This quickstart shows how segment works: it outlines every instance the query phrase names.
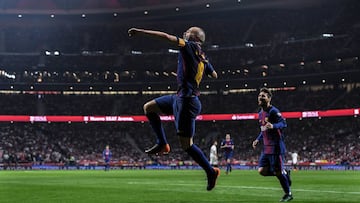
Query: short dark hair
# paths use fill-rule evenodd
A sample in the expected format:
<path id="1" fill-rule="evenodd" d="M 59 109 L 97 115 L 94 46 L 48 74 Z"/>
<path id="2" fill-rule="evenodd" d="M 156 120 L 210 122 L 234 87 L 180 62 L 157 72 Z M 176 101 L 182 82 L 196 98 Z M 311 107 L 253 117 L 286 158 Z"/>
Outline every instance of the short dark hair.
<path id="1" fill-rule="evenodd" d="M 264 87 L 260 89 L 260 92 L 264 92 L 264 93 L 268 94 L 268 95 L 271 99 L 273 95 L 272 93 L 268 88 Z"/>

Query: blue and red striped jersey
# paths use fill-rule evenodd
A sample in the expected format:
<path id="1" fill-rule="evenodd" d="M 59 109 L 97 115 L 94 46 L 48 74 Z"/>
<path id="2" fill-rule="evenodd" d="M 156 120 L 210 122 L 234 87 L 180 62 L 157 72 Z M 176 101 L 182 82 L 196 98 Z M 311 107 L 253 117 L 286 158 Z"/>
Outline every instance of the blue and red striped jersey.
<path id="1" fill-rule="evenodd" d="M 221 146 L 226 146 L 224 145 L 228 146 L 223 148 L 223 150 L 226 152 L 224 153 L 229 153 L 233 151 L 233 148 L 232 148 L 234 145 L 234 143 L 232 139 L 228 140 L 224 140 L 221 142 Z"/>
<path id="2" fill-rule="evenodd" d="M 259 123 L 261 131 L 257 139 L 258 140 L 263 142 L 263 153 L 266 154 L 284 154 L 286 151 L 284 140 L 284 136 L 283 131 L 287 126 L 286 121 L 282 116 L 280 112 L 276 107 L 272 106 L 270 106 L 270 107 L 266 109 L 262 109 L 259 113 Z M 263 126 L 265 126 L 267 122 L 273 124 L 273 129 L 267 129 Z"/>
<path id="3" fill-rule="evenodd" d="M 197 96 L 200 94 L 199 90 L 199 86 L 204 74 L 209 75 L 215 70 L 202 50 L 199 44 L 195 42 L 191 41 L 187 41 L 181 38 L 178 38 L 178 45 L 180 48 L 180 52 L 178 56 L 177 79 L 178 89 L 177 93 L 179 97 L 186 97 Z"/>
<path id="4" fill-rule="evenodd" d="M 112 152 L 108 149 L 104 149 L 102 155 L 103 153 L 103 158 L 107 160 L 111 159 L 112 155 Z"/>

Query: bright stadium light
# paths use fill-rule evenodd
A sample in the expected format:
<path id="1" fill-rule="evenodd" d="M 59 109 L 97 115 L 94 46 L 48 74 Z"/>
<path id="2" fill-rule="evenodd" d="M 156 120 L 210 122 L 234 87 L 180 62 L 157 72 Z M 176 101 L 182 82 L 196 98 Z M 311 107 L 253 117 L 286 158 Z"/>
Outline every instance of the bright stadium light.
<path id="1" fill-rule="evenodd" d="M 142 53 L 142 51 L 133 51 L 135 50 L 131 51 L 132 54 L 137 55 L 141 55 Z"/>
<path id="2" fill-rule="evenodd" d="M 326 33 L 322 34 L 322 37 L 327 38 L 335 37 L 334 36 L 334 35 L 330 33 Z"/>
<path id="3" fill-rule="evenodd" d="M 179 50 L 172 49 L 168 49 L 168 52 L 171 53 L 179 53 Z"/>
<path id="4" fill-rule="evenodd" d="M 254 47 L 254 44 L 252 43 L 247 43 L 246 42 L 245 47 L 250 47 L 250 48 Z"/>

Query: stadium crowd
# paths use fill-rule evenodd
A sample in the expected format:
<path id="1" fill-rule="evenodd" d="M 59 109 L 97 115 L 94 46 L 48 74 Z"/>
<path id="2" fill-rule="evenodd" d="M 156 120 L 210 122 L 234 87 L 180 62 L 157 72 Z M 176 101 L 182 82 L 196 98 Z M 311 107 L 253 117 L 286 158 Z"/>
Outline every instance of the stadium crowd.
<path id="1" fill-rule="evenodd" d="M 184 161 L 190 159 L 182 151 L 175 134 L 168 135 L 173 150 L 168 157 L 148 157 L 143 150 L 152 144 L 154 137 L 150 132 L 150 126 L 146 122 L 133 123 L 125 122 L 89 123 L 1 123 L 0 148 L 2 163 L 32 163 L 36 164 L 57 163 L 69 164 L 71 160 L 81 163 L 88 161 L 102 163 L 101 153 L 106 144 L 110 144 L 113 155 L 113 161 L 117 163 L 143 163 L 147 161 L 158 161 L 166 163 L 173 160 Z M 356 164 L 360 162 L 360 146 L 356 141 L 360 136 L 359 132 L 360 122 L 357 117 L 336 117 L 329 118 L 288 119 L 288 127 L 286 131 L 286 140 L 289 152 L 297 151 L 300 155 L 302 162 L 312 162 L 323 160 L 333 163 L 347 162 Z M 97 95 L 78 96 L 46 95 L 40 99 L 35 95 L 3 95 L 5 103 L 1 103 L 2 115 L 22 115 L 30 112 L 38 115 L 66 115 L 142 115 L 141 108 L 146 98 L 138 95 L 109 96 Z M 221 141 L 225 133 L 231 133 L 236 145 L 234 163 L 252 163 L 257 161 L 258 152 L 252 150 L 250 143 L 258 133 L 257 121 L 249 120 L 247 121 L 207 121 L 199 122 L 197 126 L 195 141 L 207 155 L 213 140 Z M 321 90 L 315 92 L 305 91 L 276 91 L 273 103 L 283 107 L 283 111 L 326 110 L 330 108 L 349 107 L 355 107 L 353 101 L 347 98 L 353 98 L 358 102 L 359 88 L 349 92 L 342 90 L 335 91 Z M 203 113 L 255 113 L 258 109 L 255 102 L 256 92 L 230 95 L 203 95 Z M 172 128 L 173 122 L 167 122 L 164 127 L 168 129 Z M 303 106 L 297 105 L 304 95 L 308 98 L 302 102 Z M 222 111 L 218 106 L 223 106 Z"/>
<path id="2" fill-rule="evenodd" d="M 107 95 L 99 93 L 94 95 L 90 93 L 83 95 L 72 94 L 66 95 L 60 94 L 50 94 L 38 93 L 34 91 L 31 93 L 25 94 L 21 93 L 13 94 L 2 94 L 3 100 L 0 105 L 1 109 L 0 114 L 5 115 L 143 115 L 142 105 L 148 100 L 157 96 L 155 95 L 138 93 L 134 95 L 122 94 Z M 287 91 L 280 88 L 275 93 L 273 102 L 280 106 L 282 111 L 301 111 L 322 110 L 348 108 L 358 108 L 358 101 L 360 101 L 360 89 L 359 84 L 351 84 L 347 83 L 338 85 L 306 86 L 301 86 Z M 202 114 L 221 113 L 247 113 L 256 112 L 258 108 L 256 102 L 257 94 L 256 89 L 250 92 L 234 93 L 225 92 L 220 90 L 213 94 L 205 95 L 201 95 L 203 107 Z"/>
<path id="3" fill-rule="evenodd" d="M 94 18 L 82 19 L 77 16 L 59 17 L 52 21 L 42 16 L 29 16 L 19 19 L 14 19 L 9 16 L 4 16 L 4 24 L 0 32 L 0 68 L 7 73 L 16 77 L 0 77 L 0 81 L 4 83 L 98 83 L 116 83 L 129 82 L 133 80 L 148 82 L 160 80 L 165 81 L 172 81 L 171 71 L 175 71 L 176 63 L 176 55 L 155 41 L 149 46 L 143 46 L 149 43 L 142 38 L 129 39 L 126 31 L 130 26 L 151 27 L 181 36 L 184 30 L 190 26 L 187 18 L 176 17 L 177 26 L 170 26 L 173 19 L 164 17 L 160 19 L 161 25 L 152 21 L 145 21 L 147 16 L 143 16 L 144 22 L 125 22 L 113 17 L 105 17 L 107 13 Z M 330 8 L 317 9 L 281 10 L 245 10 L 241 12 L 229 11 L 229 15 L 216 18 L 206 13 L 194 22 L 201 25 L 208 34 L 204 48 L 213 64 L 217 67 L 218 72 L 223 74 L 226 79 L 244 79 L 264 77 L 317 74 L 328 72 L 339 73 L 357 70 L 359 47 L 359 29 L 357 25 L 358 21 L 356 6 L 349 4 L 344 4 L 337 7 L 328 5 Z"/>

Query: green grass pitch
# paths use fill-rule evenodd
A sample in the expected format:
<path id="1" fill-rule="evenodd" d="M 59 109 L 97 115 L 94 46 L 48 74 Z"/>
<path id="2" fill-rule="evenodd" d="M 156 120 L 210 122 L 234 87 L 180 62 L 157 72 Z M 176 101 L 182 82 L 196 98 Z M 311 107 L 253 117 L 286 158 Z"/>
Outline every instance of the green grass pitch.
<path id="1" fill-rule="evenodd" d="M 34 203 L 38 202 L 51 203 L 55 202 L 74 203 L 104 202 L 109 203 L 115 202 L 124 203 L 170 203 L 215 203 L 257 202 L 261 203 L 270 202 L 278 202 L 283 194 L 278 181 L 275 177 L 262 177 L 254 170 L 235 170 L 229 176 L 222 173 L 214 190 L 210 192 L 206 191 L 206 184 L 205 173 L 201 170 L 113 170 L 109 172 L 92 170 L 68 171 L 0 171 L 0 202 L 4 203 L 9 202 L 19 203 L 24 202 Z M 306 203 L 330 203 L 334 202 L 355 203 L 360 203 L 360 171 L 297 171 L 292 173 L 293 185 L 292 190 L 294 198 L 291 202 Z"/>

